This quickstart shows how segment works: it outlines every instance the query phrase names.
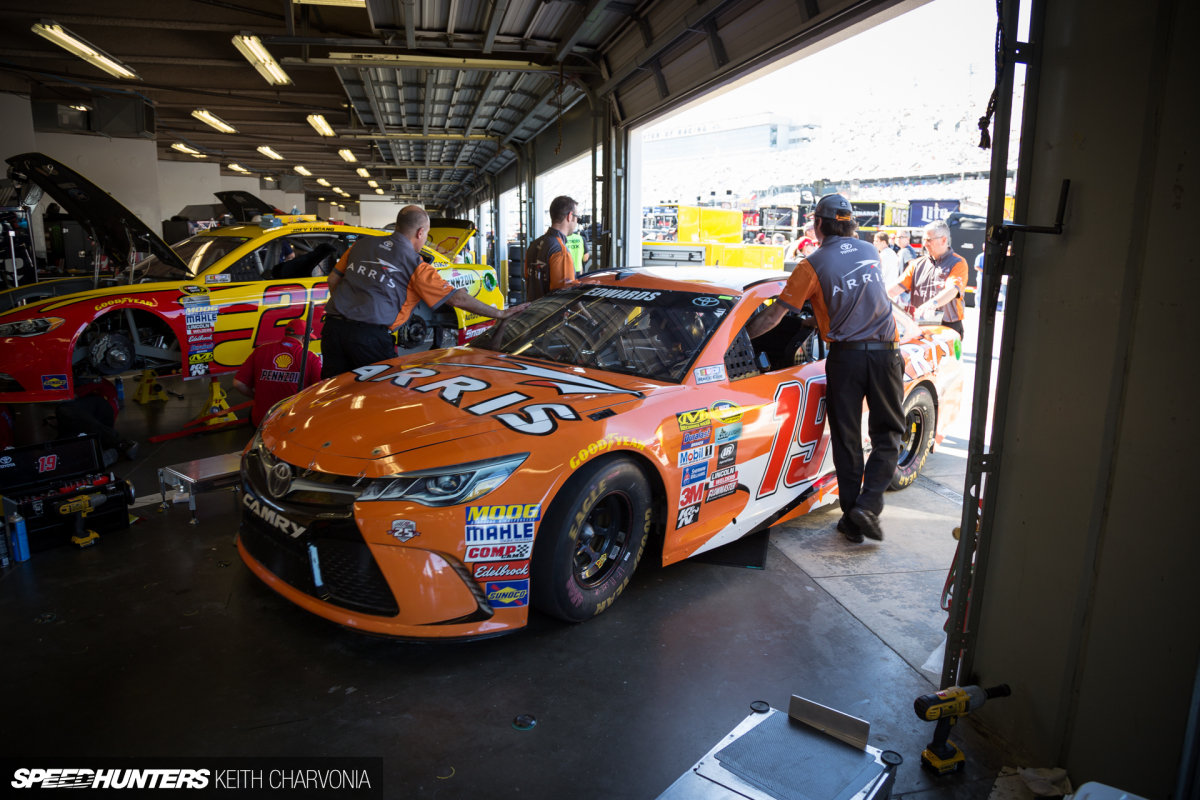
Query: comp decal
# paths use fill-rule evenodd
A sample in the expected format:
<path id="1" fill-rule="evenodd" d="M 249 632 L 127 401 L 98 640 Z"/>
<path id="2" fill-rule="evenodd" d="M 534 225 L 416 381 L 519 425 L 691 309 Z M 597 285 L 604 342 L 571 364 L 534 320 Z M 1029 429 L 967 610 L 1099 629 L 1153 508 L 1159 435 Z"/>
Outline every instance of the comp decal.
<path id="1" fill-rule="evenodd" d="M 496 544 L 533 541 L 535 526 L 541 515 L 541 503 L 527 504 L 467 506 L 466 513 L 465 540 L 468 545 L 477 544 Z"/>
<path id="2" fill-rule="evenodd" d="M 578 454 L 570 459 L 570 465 L 572 469 L 578 468 L 590 458 L 613 448 L 624 447 L 640 450 L 644 450 L 647 444 L 632 438 L 617 434 L 610 435 L 581 449 Z"/>
<path id="3" fill-rule="evenodd" d="M 532 542 L 515 542 L 517 543 L 467 545 L 464 561 L 468 563 L 522 560 L 529 559 L 532 551 Z"/>

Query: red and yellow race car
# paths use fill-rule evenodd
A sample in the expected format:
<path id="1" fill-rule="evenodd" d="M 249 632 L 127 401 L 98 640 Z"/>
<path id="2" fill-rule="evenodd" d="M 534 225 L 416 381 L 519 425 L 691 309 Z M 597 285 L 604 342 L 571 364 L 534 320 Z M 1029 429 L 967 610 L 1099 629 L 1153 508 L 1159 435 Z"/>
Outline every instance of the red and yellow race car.
<path id="1" fill-rule="evenodd" d="M 688 558 L 830 503 L 837 495 L 825 421 L 825 361 L 813 358 L 811 318 L 790 314 L 771 332 L 751 342 L 744 328 L 749 318 L 781 292 L 788 275 L 765 270 L 647 268 L 589 274 L 576 286 L 548 295 L 469 346 L 438 350 L 373 364 L 313 387 L 273 408 L 243 455 L 244 509 L 237 548 L 248 567 L 276 591 L 308 611 L 363 632 L 411 638 L 468 638 L 504 633 L 525 626 L 530 604 L 565 620 L 582 621 L 608 608 L 621 593 L 655 536 L 665 565 Z M 957 333 L 941 327 L 922 328 L 897 310 L 904 354 L 907 427 L 896 489 L 911 483 L 934 443 L 959 412 L 962 383 Z"/>
<path id="2" fill-rule="evenodd" d="M 324 223 L 312 217 L 286 215 L 244 191 L 217 194 L 239 224 L 213 228 L 169 246 L 113 197 L 64 165 L 39 153 L 9 158 L 10 175 L 26 191 L 43 191 L 90 230 L 108 274 L 97 273 L 24 284 L 0 293 L 0 403 L 55 401 L 72 398 L 73 380 L 78 375 L 114 375 L 143 368 L 192 377 L 235 372 L 256 345 L 280 340 L 288 320 L 305 317 L 311 304 L 315 353 L 319 348 L 328 272 L 337 260 L 360 236 L 387 236 L 387 231 Z M 449 283 L 496 307 L 503 307 L 503 296 L 492 267 L 451 263 L 476 231 L 471 222 L 436 219 L 423 255 Z M 422 303 L 395 336 L 400 354 L 465 343 L 489 328 L 493 321 L 446 306 L 435 312 Z M 131 267 L 131 251 L 150 254 Z"/>

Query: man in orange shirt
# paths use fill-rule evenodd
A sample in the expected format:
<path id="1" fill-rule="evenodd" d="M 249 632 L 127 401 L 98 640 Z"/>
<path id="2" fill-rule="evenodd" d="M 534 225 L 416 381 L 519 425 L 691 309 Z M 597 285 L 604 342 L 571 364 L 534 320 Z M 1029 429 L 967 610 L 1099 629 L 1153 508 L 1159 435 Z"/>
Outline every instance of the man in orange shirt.
<path id="1" fill-rule="evenodd" d="M 575 282 L 574 262 L 569 251 L 567 239 L 574 233 L 578 224 L 577 213 L 577 202 L 566 196 L 559 196 L 552 201 L 550 207 L 551 225 L 545 234 L 532 242 L 527 251 L 525 263 L 525 274 L 527 299 L 532 301 Z"/>
<path id="2" fill-rule="evenodd" d="M 339 260 L 328 280 L 330 296 L 325 309 L 322 334 L 323 378 L 330 378 L 359 367 L 395 357 L 395 343 L 391 332 L 405 323 L 418 303 L 423 300 L 434 311 L 444 303 L 471 313 L 495 319 L 504 319 L 519 313 L 525 306 L 497 309 L 473 297 L 464 289 L 456 290 L 419 256 L 428 236 L 431 219 L 420 206 L 410 205 L 399 210 L 394 234 L 386 237 L 362 236 Z"/>
<path id="3" fill-rule="evenodd" d="M 898 282 L 890 288 L 889 293 L 894 299 L 907 290 L 910 294 L 909 313 L 919 321 L 938 310 L 943 312 L 941 325 L 954 330 L 963 338 L 964 293 L 968 278 L 967 262 L 952 250 L 949 228 L 945 222 L 940 220 L 925 226 L 923 242 L 926 254 L 909 262 Z"/>
<path id="4" fill-rule="evenodd" d="M 831 444 L 843 516 L 836 527 L 850 542 L 861 543 L 864 536 L 877 540 L 884 538 L 878 517 L 883 509 L 883 494 L 896 473 L 903 429 L 903 359 L 898 347 L 898 331 L 880 268 L 879 254 L 874 245 L 856 238 L 852 206 L 844 196 L 833 194 L 822 197 L 814 210 L 819 248 L 797 265 L 777 301 L 754 317 L 746 328 L 752 340 L 775 327 L 788 311 L 799 312 L 809 300 L 821 334 L 830 345 L 826 365 L 826 404 L 830 425 Z M 872 444 L 871 456 L 864 462 L 862 446 L 862 414 L 864 399 L 869 407 L 868 429 Z"/>

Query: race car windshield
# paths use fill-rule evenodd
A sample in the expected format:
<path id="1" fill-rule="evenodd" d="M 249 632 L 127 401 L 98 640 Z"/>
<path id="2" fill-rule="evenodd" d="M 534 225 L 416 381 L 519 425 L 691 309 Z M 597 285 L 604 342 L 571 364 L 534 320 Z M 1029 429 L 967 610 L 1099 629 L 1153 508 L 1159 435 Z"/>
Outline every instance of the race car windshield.
<path id="1" fill-rule="evenodd" d="M 474 346 L 505 353 L 677 383 L 684 379 L 691 364 L 736 300 L 730 296 L 674 291 L 654 291 L 604 286 L 588 286 L 556 292 L 538 300 L 518 316 L 497 326 L 493 334 L 477 340 Z"/>
<path id="2" fill-rule="evenodd" d="M 173 245 L 171 249 L 188 265 L 186 272 L 173 265 L 162 261 L 156 256 L 152 256 L 134 265 L 134 282 L 181 280 L 194 278 L 218 260 L 249 240 L 248 237 L 197 235 Z"/>

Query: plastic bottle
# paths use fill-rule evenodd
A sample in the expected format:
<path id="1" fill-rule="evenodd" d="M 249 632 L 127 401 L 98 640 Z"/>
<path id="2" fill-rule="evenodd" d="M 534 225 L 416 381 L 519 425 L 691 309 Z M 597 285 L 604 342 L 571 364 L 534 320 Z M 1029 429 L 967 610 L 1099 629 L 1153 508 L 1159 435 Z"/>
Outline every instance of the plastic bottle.
<path id="1" fill-rule="evenodd" d="M 118 408 L 124 409 L 125 405 L 125 395 L 123 385 L 123 379 L 121 376 L 117 376 L 116 380 L 117 400 Z"/>

